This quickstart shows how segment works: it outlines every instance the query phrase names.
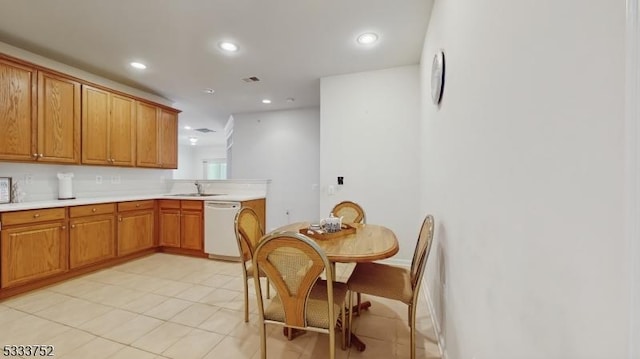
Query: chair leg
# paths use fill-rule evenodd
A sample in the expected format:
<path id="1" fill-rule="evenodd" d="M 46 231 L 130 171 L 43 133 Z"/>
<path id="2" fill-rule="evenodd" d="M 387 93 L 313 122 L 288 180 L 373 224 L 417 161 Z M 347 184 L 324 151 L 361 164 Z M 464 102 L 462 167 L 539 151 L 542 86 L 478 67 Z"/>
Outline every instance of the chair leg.
<path id="1" fill-rule="evenodd" d="M 409 323 L 410 327 L 410 347 L 411 353 L 410 357 L 411 359 L 415 359 L 416 355 L 416 322 L 415 324 L 416 313 L 415 306 L 411 305 L 409 306 L 410 314 L 410 319 Z"/>
<path id="2" fill-rule="evenodd" d="M 266 279 L 266 295 L 267 299 L 270 299 L 270 283 L 268 277 Z"/>
<path id="3" fill-rule="evenodd" d="M 248 285 L 247 278 L 245 278 L 244 283 L 244 314 L 245 318 L 244 319 L 245 323 L 249 321 L 249 317 L 248 300 Z"/>
<path id="4" fill-rule="evenodd" d="M 261 354 L 261 359 L 265 359 L 267 358 L 266 349 L 266 330 L 264 322 L 262 322 L 260 326 L 260 330 L 261 344 L 260 342 L 261 348 L 260 346 Z"/>
<path id="5" fill-rule="evenodd" d="M 335 330 L 334 328 L 330 328 L 329 333 L 329 358 L 331 359 L 335 359 Z"/>
<path id="6" fill-rule="evenodd" d="M 345 310 L 344 303 L 342 303 L 341 318 L 342 322 L 341 329 L 342 338 L 341 339 L 341 348 L 342 350 L 346 350 L 346 346 L 347 340 L 346 335 L 348 323 L 346 321 Z"/>
<path id="7" fill-rule="evenodd" d="M 361 297 L 361 293 L 357 292 L 357 316 L 361 315 L 360 314 Z"/>
<path id="8" fill-rule="evenodd" d="M 348 325 L 347 342 L 347 346 L 351 347 L 351 343 L 352 323 L 353 309 L 352 305 L 353 299 L 353 293 L 350 291 L 348 291 L 348 306 L 349 314 Z"/>

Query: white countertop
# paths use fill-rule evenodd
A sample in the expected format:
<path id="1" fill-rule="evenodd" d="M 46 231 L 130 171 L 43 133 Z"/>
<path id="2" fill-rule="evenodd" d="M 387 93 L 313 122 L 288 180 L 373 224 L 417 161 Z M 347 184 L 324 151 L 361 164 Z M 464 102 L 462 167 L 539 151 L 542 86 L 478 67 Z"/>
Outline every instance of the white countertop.
<path id="1" fill-rule="evenodd" d="M 164 199 L 187 200 L 212 201 L 228 201 L 239 202 L 265 198 L 265 194 L 252 194 L 227 194 L 211 196 L 180 196 L 169 194 L 141 195 L 111 196 L 107 197 L 81 198 L 66 200 L 61 200 L 39 201 L 5 204 L 0 204 L 0 212 L 5 212 L 25 210 L 51 208 L 84 205 L 104 203 L 132 201 L 141 200 Z"/>

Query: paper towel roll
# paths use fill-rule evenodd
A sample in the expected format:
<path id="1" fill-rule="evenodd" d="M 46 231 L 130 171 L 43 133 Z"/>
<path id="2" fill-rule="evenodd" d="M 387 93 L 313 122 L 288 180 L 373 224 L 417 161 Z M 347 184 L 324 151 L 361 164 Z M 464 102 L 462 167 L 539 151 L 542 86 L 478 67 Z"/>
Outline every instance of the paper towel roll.
<path id="1" fill-rule="evenodd" d="M 59 180 L 59 192 L 58 199 L 72 199 L 75 197 L 73 196 L 72 183 L 73 173 L 58 173 L 57 176 Z"/>

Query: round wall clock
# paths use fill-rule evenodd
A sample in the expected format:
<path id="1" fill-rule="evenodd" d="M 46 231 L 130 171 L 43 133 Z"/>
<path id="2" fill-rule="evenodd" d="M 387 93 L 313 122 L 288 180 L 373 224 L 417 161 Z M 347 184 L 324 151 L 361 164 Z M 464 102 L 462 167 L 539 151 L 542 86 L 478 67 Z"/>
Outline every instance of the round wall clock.
<path id="1" fill-rule="evenodd" d="M 431 80 L 431 91 L 433 103 L 437 105 L 441 102 L 443 92 L 445 77 L 445 60 L 443 50 L 438 50 L 434 56 L 432 65 Z"/>

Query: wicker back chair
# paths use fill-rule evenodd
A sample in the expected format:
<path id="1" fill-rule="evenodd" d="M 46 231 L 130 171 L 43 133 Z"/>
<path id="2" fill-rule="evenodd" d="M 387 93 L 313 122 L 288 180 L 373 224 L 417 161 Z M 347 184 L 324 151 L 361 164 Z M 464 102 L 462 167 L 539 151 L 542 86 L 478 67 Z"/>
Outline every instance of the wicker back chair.
<path id="1" fill-rule="evenodd" d="M 253 267 L 251 262 L 255 249 L 264 233 L 257 215 L 253 209 L 244 206 L 236 215 L 235 220 L 235 232 L 243 269 L 244 287 L 244 306 L 245 322 L 249 321 L 248 298 L 248 286 L 247 281 L 253 277 Z M 268 299 L 270 296 L 270 286 L 267 278 L 267 285 L 266 290 Z M 259 277 L 265 277 L 264 273 L 259 273 Z"/>
<path id="2" fill-rule="evenodd" d="M 332 213 L 337 217 L 343 217 L 343 222 L 352 223 L 366 223 L 366 216 L 364 211 L 362 207 L 356 203 L 351 201 L 344 201 L 337 204 L 333 207 Z"/>
<path id="3" fill-rule="evenodd" d="M 416 332 L 415 325 L 416 309 L 421 283 L 434 235 L 434 217 L 428 214 L 423 222 L 416 245 L 412 262 L 410 269 L 402 268 L 374 262 L 357 264 L 347 283 L 349 291 L 368 294 L 400 301 L 408 305 L 408 319 L 410 330 L 411 359 L 415 359 L 415 340 Z M 351 294 L 348 301 L 351 308 Z M 349 319 L 351 320 L 351 310 Z"/>
<path id="4" fill-rule="evenodd" d="M 342 324 L 346 323 L 344 307 L 347 290 L 345 283 L 335 283 L 331 280 L 323 281 L 319 277 L 324 271 L 328 279 L 334 278 L 333 269 L 325 254 L 316 243 L 307 237 L 295 232 L 277 232 L 268 236 L 261 241 L 254 254 L 253 265 L 267 276 L 278 293 L 269 303 L 265 303 L 261 294 L 260 282 L 257 276 L 255 282 L 259 309 L 261 344 L 261 358 L 266 359 L 266 324 L 278 324 L 287 328 L 291 339 L 291 328 L 315 331 L 329 334 L 329 351 L 331 359 L 335 358 L 335 328 L 339 313 L 341 313 Z M 342 325 L 342 348 L 346 349 L 346 325 Z"/>

